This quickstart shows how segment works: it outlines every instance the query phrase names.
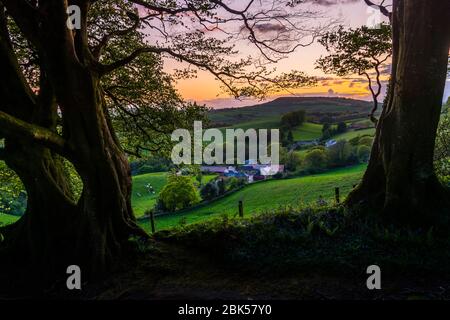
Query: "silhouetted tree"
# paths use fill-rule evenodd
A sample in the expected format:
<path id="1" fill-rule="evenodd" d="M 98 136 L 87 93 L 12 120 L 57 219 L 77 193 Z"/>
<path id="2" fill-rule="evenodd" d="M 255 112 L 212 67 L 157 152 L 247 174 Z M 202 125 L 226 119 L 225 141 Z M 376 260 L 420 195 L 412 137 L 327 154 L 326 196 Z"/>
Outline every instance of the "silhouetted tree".
<path id="1" fill-rule="evenodd" d="M 441 222 L 447 223 L 450 214 L 449 191 L 442 186 L 437 179 L 433 164 L 433 157 L 437 129 L 439 121 L 446 78 L 450 36 L 450 20 L 447 15 L 450 10 L 450 2 L 446 0 L 425 1 L 403 0 L 393 0 L 392 14 L 384 7 L 380 8 L 390 18 L 392 27 L 392 71 L 387 99 L 378 123 L 368 168 L 361 183 L 347 198 L 347 204 L 351 206 L 356 205 L 378 211 L 388 221 L 419 226 L 427 226 Z M 374 1 L 365 0 L 369 5 Z"/>

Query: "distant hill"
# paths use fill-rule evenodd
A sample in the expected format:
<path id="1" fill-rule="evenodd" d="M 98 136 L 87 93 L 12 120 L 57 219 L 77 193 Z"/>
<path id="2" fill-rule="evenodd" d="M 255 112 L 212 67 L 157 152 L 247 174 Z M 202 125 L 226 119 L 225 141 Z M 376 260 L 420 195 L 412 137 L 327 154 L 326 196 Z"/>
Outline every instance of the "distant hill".
<path id="1" fill-rule="evenodd" d="M 365 101 L 346 98 L 322 97 L 281 97 L 269 102 L 247 107 L 233 108 L 214 110 L 209 111 L 209 117 L 214 126 L 223 127 L 232 127 L 241 124 L 252 122 L 277 122 L 282 115 L 291 111 L 302 110 L 306 112 L 309 119 L 315 122 L 320 122 L 320 117 L 329 116 L 336 120 L 346 120 L 366 117 L 370 112 L 372 103 Z"/>

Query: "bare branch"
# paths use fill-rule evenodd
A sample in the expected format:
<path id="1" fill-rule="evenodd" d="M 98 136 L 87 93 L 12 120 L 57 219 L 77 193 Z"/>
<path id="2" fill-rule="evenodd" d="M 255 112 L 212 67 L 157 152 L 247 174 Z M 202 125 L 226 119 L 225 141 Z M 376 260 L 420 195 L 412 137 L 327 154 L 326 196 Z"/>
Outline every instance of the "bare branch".
<path id="1" fill-rule="evenodd" d="M 153 3 L 149 3 L 145 1 L 141 0 L 130 0 L 130 2 L 140 5 L 150 10 L 160 13 L 164 13 L 172 15 L 194 11 L 198 10 L 198 9 L 192 6 L 183 7 L 175 8 L 166 7 L 158 6 Z"/>
<path id="2" fill-rule="evenodd" d="M 373 8 L 377 8 L 384 16 L 388 17 L 391 22 L 392 14 L 393 13 L 389 11 L 387 7 L 389 6 L 385 6 L 384 3 L 386 1 L 383 1 L 379 4 L 374 3 L 372 0 L 364 0 L 367 5 Z"/>
<path id="3" fill-rule="evenodd" d="M 99 58 L 102 52 L 102 51 L 107 45 L 109 41 L 112 37 L 120 36 L 124 36 L 135 30 L 140 26 L 141 20 L 138 15 L 130 11 L 127 11 L 127 16 L 134 22 L 131 26 L 127 28 L 122 30 L 118 30 L 105 35 L 103 37 L 96 46 L 95 46 L 92 51 L 93 55 L 97 60 Z"/>

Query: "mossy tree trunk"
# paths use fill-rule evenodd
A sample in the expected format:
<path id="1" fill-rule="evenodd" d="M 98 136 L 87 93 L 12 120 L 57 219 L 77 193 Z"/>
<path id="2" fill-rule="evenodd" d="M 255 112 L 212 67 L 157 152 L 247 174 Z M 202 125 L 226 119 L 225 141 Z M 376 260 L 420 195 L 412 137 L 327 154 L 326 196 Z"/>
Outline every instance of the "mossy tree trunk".
<path id="1" fill-rule="evenodd" d="M 449 49 L 450 27 L 448 16 L 450 9 L 450 2 L 446 0 L 438 0 L 434 1 L 394 0 L 392 16 L 393 42 L 393 51 L 392 72 L 388 96 L 376 129 L 376 135 L 368 167 L 362 182 L 348 197 L 347 204 L 351 206 L 359 205 L 366 209 L 371 209 L 381 214 L 386 221 L 417 226 L 427 226 L 447 221 L 450 213 L 449 192 L 439 182 L 433 169 L 433 157 L 437 127 L 440 116 L 447 71 L 447 60 Z"/>
<path id="2" fill-rule="evenodd" d="M 7 163 L 22 179 L 28 194 L 28 204 L 25 216 L 14 226 L 9 228 L 6 244 L 16 250 L 15 257 L 20 257 L 39 272 L 43 272 L 49 279 L 64 275 L 68 265 L 76 264 L 81 267 L 85 280 L 99 275 L 110 268 L 120 255 L 130 236 L 148 237 L 146 233 L 137 226 L 131 205 L 131 172 L 127 158 L 120 146 L 107 115 L 103 92 L 100 83 L 101 72 L 94 67 L 92 58 L 88 52 L 86 17 L 88 2 L 79 2 L 83 10 L 83 29 L 74 33 L 66 27 L 66 3 L 51 1 L 43 2 L 41 7 L 47 18 L 40 23 L 41 32 L 37 33 L 29 25 L 33 20 L 26 19 L 29 8 L 18 8 L 14 1 L 4 1 L 6 6 L 27 38 L 36 46 L 39 54 L 41 72 L 45 78 L 45 83 L 38 95 L 34 94 L 23 77 L 8 39 L 2 33 L 0 53 L 5 58 L 1 63 L 6 72 L 1 91 L 6 95 L 5 102 L 0 109 L 1 132 L 6 140 L 5 154 Z M 73 164 L 83 183 L 81 198 L 75 203 L 71 197 L 66 177 L 63 172 L 61 155 Z M 62 115 L 62 136 L 56 133 L 57 105 Z M 48 89 L 48 98 L 45 93 L 42 89 Z"/>

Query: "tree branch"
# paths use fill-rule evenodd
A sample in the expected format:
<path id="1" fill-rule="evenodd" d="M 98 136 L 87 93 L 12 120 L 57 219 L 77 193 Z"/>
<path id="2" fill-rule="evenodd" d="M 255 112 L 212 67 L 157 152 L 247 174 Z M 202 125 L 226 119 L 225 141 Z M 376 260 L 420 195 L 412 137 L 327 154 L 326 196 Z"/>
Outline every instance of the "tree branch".
<path id="1" fill-rule="evenodd" d="M 54 132 L 43 127 L 25 122 L 10 115 L 4 112 L 0 111 L 0 131 L 7 137 L 26 140 L 33 142 L 39 143 L 63 155 L 67 154 L 69 150 L 66 140 Z"/>
<path id="2" fill-rule="evenodd" d="M 131 0 L 132 3 L 142 6 L 147 9 L 160 13 L 166 13 L 164 14 L 174 15 L 182 13 L 185 13 L 197 10 L 199 9 L 192 6 L 182 7 L 176 8 L 164 7 L 156 5 L 153 3 L 149 3 L 145 1 L 141 0 Z"/>
<path id="3" fill-rule="evenodd" d="M 233 77 L 233 75 L 220 72 L 216 71 L 210 66 L 204 63 L 199 62 L 184 55 L 175 52 L 169 48 L 148 47 L 144 47 L 136 50 L 126 57 L 108 65 L 100 65 L 99 70 L 100 76 L 113 72 L 113 71 L 130 63 L 140 55 L 146 53 L 166 53 L 170 55 L 175 58 L 193 65 L 197 67 L 205 69 L 215 76 L 220 81 L 231 90 L 232 90 L 229 84 L 224 81 L 221 76 L 228 76 Z"/>
<path id="4" fill-rule="evenodd" d="M 387 8 L 387 6 L 383 6 L 384 1 L 383 0 L 381 4 L 377 4 L 375 3 L 371 0 L 364 0 L 365 3 L 369 6 L 373 8 L 377 8 L 384 16 L 388 17 L 391 22 L 392 15 L 392 11 L 391 13 Z"/>
<path id="5" fill-rule="evenodd" d="M 127 11 L 127 16 L 134 22 L 131 26 L 127 28 L 122 30 L 118 30 L 109 34 L 104 35 L 97 45 L 93 48 L 92 53 L 93 51 L 93 56 L 98 59 L 101 55 L 102 51 L 106 46 L 111 38 L 115 36 L 124 36 L 128 34 L 134 30 L 138 28 L 141 21 L 138 15 L 137 15 L 130 11 Z"/>
<path id="6" fill-rule="evenodd" d="M 39 47 L 39 42 L 38 38 L 39 26 L 38 21 L 39 17 L 39 13 L 28 1 L 22 0 L 0 0 L 6 8 L 8 12 L 13 18 L 21 30 L 32 43 L 37 47 Z"/>

